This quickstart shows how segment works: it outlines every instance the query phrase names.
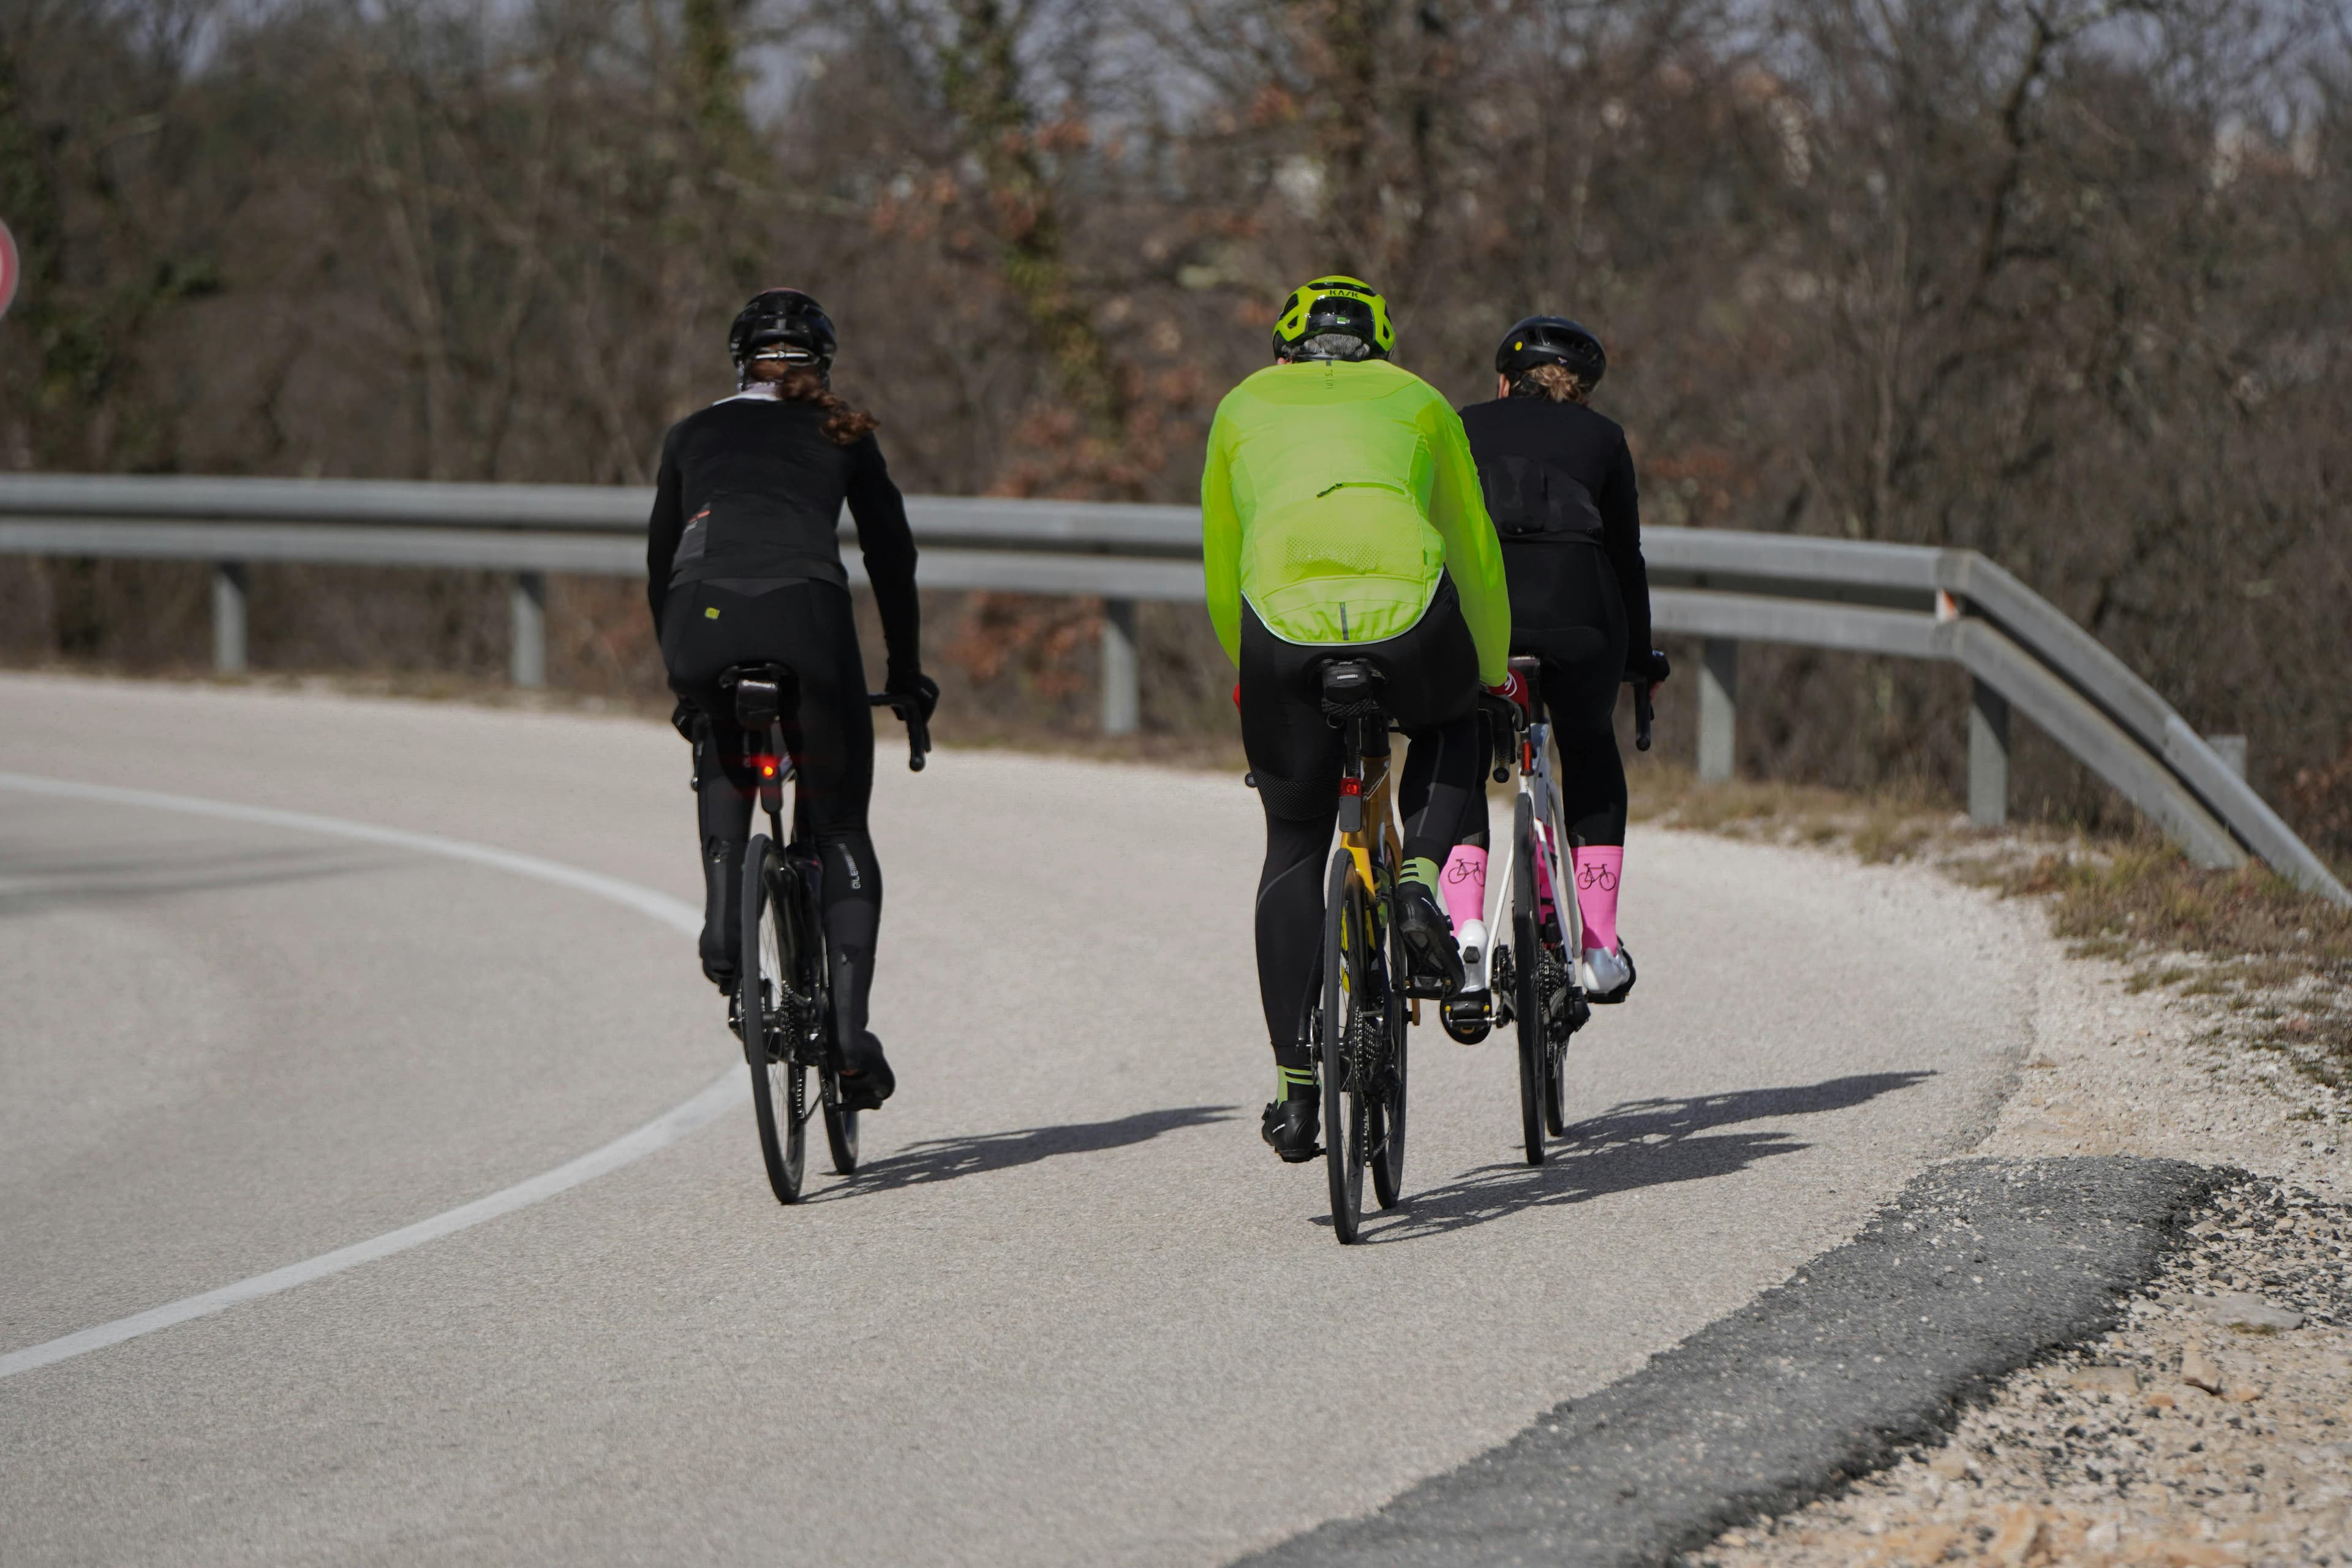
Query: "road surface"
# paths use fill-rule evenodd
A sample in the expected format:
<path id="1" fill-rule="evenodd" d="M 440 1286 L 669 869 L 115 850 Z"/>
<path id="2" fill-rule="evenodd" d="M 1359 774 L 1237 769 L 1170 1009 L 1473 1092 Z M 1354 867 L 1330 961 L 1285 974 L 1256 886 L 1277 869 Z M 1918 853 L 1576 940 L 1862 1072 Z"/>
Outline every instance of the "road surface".
<path id="1" fill-rule="evenodd" d="M 738 1053 L 680 922 L 700 898 L 684 748 L 663 725 L 634 720 L 184 685 L 0 677 L 0 1560 L 12 1563 L 237 1562 L 1218 1563 L 1381 1504 L 1725 1315 L 1848 1236 L 1927 1163 L 1969 1146 L 2031 1040 L 2034 987 L 2053 952 L 2016 913 L 1925 875 L 1693 836 L 1636 833 L 1622 918 L 1643 963 L 1636 998 L 1601 1016 L 1570 1060 L 1573 1131 L 1539 1171 L 1518 1161 L 1515 1062 L 1503 1039 L 1469 1050 L 1418 1030 L 1407 1203 L 1349 1250 L 1330 1239 L 1320 1165 L 1282 1167 L 1257 1140 L 1269 1079 L 1247 926 L 1260 833 L 1255 798 L 1234 777 L 954 750 L 909 776 L 887 724 L 874 825 L 888 883 L 876 1017 L 902 1087 L 865 1125 L 866 1168 L 845 1181 L 811 1151 L 813 1202 L 780 1208 L 761 1175 Z M 24 1352 L 400 1231 L 558 1170 L 685 1105 L 685 1121 L 480 1222 L 228 1308 L 45 1362 Z"/>

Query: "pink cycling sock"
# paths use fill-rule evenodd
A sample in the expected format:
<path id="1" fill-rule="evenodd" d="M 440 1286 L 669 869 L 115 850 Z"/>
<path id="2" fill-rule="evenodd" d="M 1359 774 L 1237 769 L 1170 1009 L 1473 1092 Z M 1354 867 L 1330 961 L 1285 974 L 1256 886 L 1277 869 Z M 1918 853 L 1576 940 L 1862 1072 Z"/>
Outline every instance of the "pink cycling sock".
<path id="1" fill-rule="evenodd" d="M 1622 846 L 1583 846 L 1573 850 L 1579 905 L 1585 929 L 1584 946 L 1614 952 L 1617 948 L 1616 915 L 1623 855 Z"/>
<path id="2" fill-rule="evenodd" d="M 1484 847 L 1460 844 L 1454 847 L 1445 863 L 1441 879 L 1446 907 L 1457 938 L 1469 921 L 1483 921 L 1488 851 Z"/>

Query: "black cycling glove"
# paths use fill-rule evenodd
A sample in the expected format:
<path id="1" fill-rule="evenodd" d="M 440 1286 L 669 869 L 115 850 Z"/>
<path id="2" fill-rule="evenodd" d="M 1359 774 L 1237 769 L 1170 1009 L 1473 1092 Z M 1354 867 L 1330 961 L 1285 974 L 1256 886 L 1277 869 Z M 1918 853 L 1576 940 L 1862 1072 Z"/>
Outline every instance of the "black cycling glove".
<path id="1" fill-rule="evenodd" d="M 1663 650 L 1653 648 L 1647 651 L 1646 657 L 1636 656 L 1629 658 L 1627 673 L 1630 677 L 1654 685 L 1663 683 L 1669 678 L 1671 668 L 1666 655 Z"/>
<path id="2" fill-rule="evenodd" d="M 923 719 L 928 723 L 937 707 L 940 689 L 937 682 L 919 670 L 894 671 L 889 674 L 884 689 L 890 695 L 916 698 Z"/>

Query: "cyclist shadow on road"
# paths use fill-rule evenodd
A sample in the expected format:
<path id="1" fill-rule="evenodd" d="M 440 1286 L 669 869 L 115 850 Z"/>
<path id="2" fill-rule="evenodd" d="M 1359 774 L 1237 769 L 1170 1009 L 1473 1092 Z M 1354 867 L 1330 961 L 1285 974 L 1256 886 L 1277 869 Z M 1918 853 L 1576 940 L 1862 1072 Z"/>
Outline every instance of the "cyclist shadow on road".
<path id="1" fill-rule="evenodd" d="M 1814 1084 L 1683 1098 L 1631 1100 L 1570 1125 L 1561 1138 L 1549 1142 L 1547 1164 L 1534 1168 L 1517 1161 L 1475 1168 L 1452 1182 L 1426 1191 L 1407 1193 L 1395 1219 L 1379 1223 L 1368 1212 L 1365 1242 L 1402 1241 L 1453 1232 L 1535 1208 L 1571 1205 L 1625 1191 L 1731 1174 L 1768 1158 L 1805 1150 L 1812 1145 L 1779 1130 L 1759 1129 L 1716 1134 L 1713 1130 L 1774 1117 L 1806 1115 L 1850 1109 L 1933 1078 L 1929 1070 L 1848 1076 Z"/>
<path id="2" fill-rule="evenodd" d="M 1196 1106 L 1142 1112 L 1115 1120 L 923 1141 L 866 1164 L 839 1183 L 812 1193 L 809 1201 L 831 1201 L 1008 1169 L 1061 1155 L 1092 1153 L 1144 1142 L 1162 1134 L 1231 1120 L 1238 1106 Z"/>

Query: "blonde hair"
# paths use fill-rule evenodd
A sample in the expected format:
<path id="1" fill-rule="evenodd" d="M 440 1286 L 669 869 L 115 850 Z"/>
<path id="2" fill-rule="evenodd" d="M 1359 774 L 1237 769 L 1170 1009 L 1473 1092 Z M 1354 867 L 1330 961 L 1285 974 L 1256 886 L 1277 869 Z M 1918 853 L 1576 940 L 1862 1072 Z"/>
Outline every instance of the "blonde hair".
<path id="1" fill-rule="evenodd" d="M 1555 363 L 1538 363 L 1524 372 L 1511 383 L 1511 395 L 1583 404 L 1588 400 L 1590 389 L 1580 378 L 1562 365 Z"/>
<path id="2" fill-rule="evenodd" d="M 751 360 L 745 366 L 747 381 L 778 383 L 778 394 L 783 400 L 810 402 L 826 413 L 822 433 L 834 444 L 845 447 L 856 444 L 878 427 L 878 420 L 870 413 L 856 407 L 830 389 L 824 374 L 807 365 L 795 365 L 778 360 Z"/>

